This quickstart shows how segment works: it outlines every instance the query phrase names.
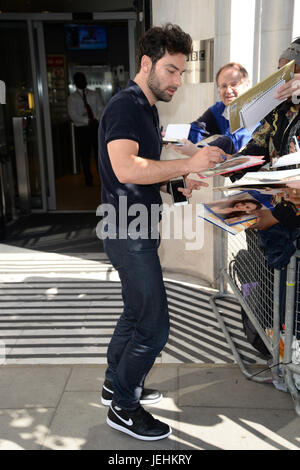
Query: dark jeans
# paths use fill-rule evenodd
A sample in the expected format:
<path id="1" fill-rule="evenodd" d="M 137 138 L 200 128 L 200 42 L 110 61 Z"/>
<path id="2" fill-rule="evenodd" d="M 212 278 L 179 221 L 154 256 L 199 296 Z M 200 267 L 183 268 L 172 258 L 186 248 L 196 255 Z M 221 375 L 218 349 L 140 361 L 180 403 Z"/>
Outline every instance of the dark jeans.
<path id="1" fill-rule="evenodd" d="M 159 240 L 145 239 L 134 240 L 128 239 L 109 239 L 103 240 L 105 251 L 119 274 L 121 281 L 124 310 L 117 324 L 108 348 L 106 379 L 114 381 L 114 401 L 121 407 L 128 409 L 134 409 L 138 406 L 145 378 L 152 366 L 156 358 L 163 348 L 167 341 L 169 333 L 169 318 L 166 294 L 162 276 L 161 267 L 157 251 L 159 244 Z"/>
<path id="2" fill-rule="evenodd" d="M 75 133 L 78 151 L 79 156 L 82 167 L 84 174 L 86 183 L 92 183 L 92 174 L 90 168 L 90 161 L 91 151 L 93 147 L 94 158 L 98 169 L 98 128 L 96 124 L 92 126 L 83 126 L 75 127 Z"/>

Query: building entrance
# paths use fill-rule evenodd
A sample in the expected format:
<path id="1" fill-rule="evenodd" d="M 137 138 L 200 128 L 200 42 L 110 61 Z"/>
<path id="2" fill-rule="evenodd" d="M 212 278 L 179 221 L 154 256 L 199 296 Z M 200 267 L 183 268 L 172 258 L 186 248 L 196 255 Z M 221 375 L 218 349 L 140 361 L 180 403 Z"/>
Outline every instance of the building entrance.
<path id="1" fill-rule="evenodd" d="M 1 160 L 10 161 L 5 170 L 10 176 L 9 191 L 6 186 L 6 207 L 11 206 L 10 212 L 16 217 L 33 212 L 66 211 L 95 211 L 101 202 L 101 179 L 98 174 L 95 156 L 92 151 L 90 158 L 90 166 L 93 177 L 93 185 L 86 186 L 76 135 L 76 122 L 71 119 L 68 107 L 68 97 L 76 91 L 73 79 L 75 72 L 85 73 L 87 88 L 98 94 L 103 108 L 115 92 L 126 85 L 128 78 L 135 75 L 135 15 L 129 13 L 127 18 L 123 14 L 119 20 L 115 14 L 111 20 L 108 15 L 94 14 L 92 20 L 79 21 L 73 19 L 71 14 L 60 15 L 58 20 L 56 14 L 36 15 L 32 19 L 27 14 L 25 19 L 11 21 L 8 14 L 0 17 L 0 40 L 6 49 L 2 57 L 1 80 L 6 84 L 6 104 L 2 105 L 1 134 L 1 146 L 6 149 L 6 156 L 1 155 Z M 19 171 L 20 161 L 23 165 L 21 175 Z M 1 188 L 1 200 L 3 206 L 3 188 Z"/>
<path id="2" fill-rule="evenodd" d="M 94 106 L 94 119 L 99 120 L 105 105 L 117 90 L 125 86 L 129 77 L 128 27 L 126 22 L 112 23 L 105 23 L 44 23 L 44 33 L 51 128 L 53 147 L 56 203 L 56 210 L 95 210 L 100 203 L 101 181 L 98 174 L 96 148 L 92 145 L 88 164 L 86 150 L 90 145 L 88 139 L 92 138 L 92 132 L 79 132 L 87 127 L 87 121 L 88 117 L 81 90 L 78 91 L 74 83 L 74 75 L 79 72 L 85 76 L 88 90 L 98 94 Z M 84 165 L 88 165 L 91 176 L 87 182 Z M 95 128 L 93 141 L 98 141 Z M 82 137 L 87 140 L 82 143 Z M 74 99 L 69 100 L 71 94 Z"/>

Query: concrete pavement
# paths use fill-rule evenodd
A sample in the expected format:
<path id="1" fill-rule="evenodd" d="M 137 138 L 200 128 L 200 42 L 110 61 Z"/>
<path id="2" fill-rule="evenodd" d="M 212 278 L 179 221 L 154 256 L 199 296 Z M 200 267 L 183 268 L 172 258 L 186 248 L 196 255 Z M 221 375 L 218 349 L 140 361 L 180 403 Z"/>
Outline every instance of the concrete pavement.
<path id="1" fill-rule="evenodd" d="M 210 450 L 300 450 L 300 418 L 296 415 L 290 394 L 276 390 L 272 384 L 255 383 L 246 379 L 237 365 L 182 364 L 156 364 L 149 374 L 147 385 L 162 390 L 165 398 L 159 403 L 146 408 L 156 417 L 169 423 L 173 430 L 172 436 L 164 440 L 153 442 L 139 441 L 112 429 L 106 425 L 107 408 L 101 405 L 99 392 L 103 382 L 105 366 L 101 365 L 4 365 L 0 367 L 0 450 L 110 450 L 112 455 L 121 450 L 175 451 Z"/>
<path id="2" fill-rule="evenodd" d="M 175 329 L 178 318 L 182 319 L 185 311 L 194 309 L 193 302 L 198 306 L 195 314 L 191 313 L 191 322 L 185 334 L 189 343 L 195 342 L 194 350 L 203 351 L 202 363 L 190 362 L 188 354 L 185 362 L 175 362 L 170 354 L 165 362 L 156 363 L 148 376 L 147 385 L 161 390 L 165 396 L 160 403 L 147 407 L 156 417 L 169 423 L 174 432 L 168 439 L 154 442 L 139 441 L 112 429 L 106 425 L 107 408 L 100 404 L 100 391 L 104 378 L 105 364 L 76 364 L 76 357 L 69 364 L 59 364 L 59 356 L 56 357 L 56 364 L 42 364 L 40 359 L 36 364 L 26 364 L 19 358 L 17 363 L 0 365 L 0 450 L 103 450 L 115 455 L 117 451 L 166 451 L 187 452 L 205 450 L 300 450 L 300 418 L 296 415 L 290 394 L 276 390 L 272 384 L 262 384 L 246 380 L 237 365 L 227 362 L 232 359 L 222 338 L 212 336 L 218 332 L 216 321 L 204 303 L 204 312 L 200 311 L 201 293 L 189 293 L 189 303 L 185 305 L 184 312 L 178 310 L 183 294 L 171 292 L 178 311 L 173 320 Z M 96 274 L 107 281 L 112 281 L 113 272 L 104 260 L 97 259 L 97 266 L 92 266 L 94 253 L 77 259 L 61 260 L 58 255 L 49 269 L 49 254 L 16 248 L 15 254 L 10 247 L 1 254 L 3 284 L 22 282 L 23 277 L 41 275 L 41 271 L 56 280 L 67 271 L 90 281 Z M 176 355 L 187 350 L 186 343 L 178 340 L 180 330 L 176 332 Z M 205 328 L 198 339 L 194 315 L 198 325 L 202 316 L 206 319 Z M 38 301 L 42 300 L 45 309 L 45 296 L 49 293 L 34 292 Z M 225 363 L 212 363 L 212 355 L 218 352 L 218 360 L 229 360 Z M 237 318 L 233 317 L 235 332 L 238 327 Z M 254 371 L 266 365 L 252 365 Z M 3 330 L 3 338 L 13 334 Z M 51 325 L 52 335 L 56 334 L 55 325 Z M 77 296 L 82 294 L 75 289 Z"/>

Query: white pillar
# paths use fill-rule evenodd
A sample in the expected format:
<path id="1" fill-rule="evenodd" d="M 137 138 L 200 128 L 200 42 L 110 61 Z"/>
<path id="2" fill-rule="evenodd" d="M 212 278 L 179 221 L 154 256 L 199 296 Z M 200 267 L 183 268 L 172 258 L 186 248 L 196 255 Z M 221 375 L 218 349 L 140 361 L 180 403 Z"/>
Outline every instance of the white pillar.
<path id="1" fill-rule="evenodd" d="M 215 60 L 214 65 L 216 73 L 221 66 L 232 61 L 241 63 L 247 70 L 251 79 L 253 67 L 254 34 L 255 26 L 255 11 L 256 4 L 255 0 L 216 0 L 215 19 Z"/>
<path id="2" fill-rule="evenodd" d="M 262 0 L 261 23 L 261 39 L 259 80 L 261 80 L 276 70 L 278 63 L 278 59 L 281 53 L 290 43 L 292 39 L 294 8 L 294 0 Z"/>
<path id="3" fill-rule="evenodd" d="M 281 52 L 290 44 L 293 36 L 300 36 L 300 0 L 216 0 L 215 17 L 215 72 L 226 62 L 234 61 L 239 62 L 248 70 L 253 85 L 270 74 L 277 68 L 278 58 Z"/>
<path id="4" fill-rule="evenodd" d="M 293 29 L 292 36 L 294 40 L 296 37 L 300 37 L 300 0 L 294 0 L 294 6 L 293 25 Z"/>

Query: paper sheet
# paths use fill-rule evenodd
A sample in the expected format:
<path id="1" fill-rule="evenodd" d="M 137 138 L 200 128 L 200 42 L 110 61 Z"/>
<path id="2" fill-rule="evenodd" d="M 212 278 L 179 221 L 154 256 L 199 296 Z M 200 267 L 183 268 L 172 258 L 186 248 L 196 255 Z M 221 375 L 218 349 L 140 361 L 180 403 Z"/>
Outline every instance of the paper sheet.
<path id="1" fill-rule="evenodd" d="M 279 159 L 274 160 L 272 164 L 272 168 L 277 168 L 287 166 L 300 164 L 300 152 L 296 152 L 294 153 L 288 154 L 278 158 Z"/>
<path id="2" fill-rule="evenodd" d="M 231 102 L 228 107 L 230 119 L 230 125 L 231 133 L 233 133 L 244 126 L 244 124 L 241 120 L 241 110 L 246 106 L 257 100 L 275 86 L 277 86 L 279 82 L 283 80 L 286 82 L 292 78 L 294 74 L 295 61 L 293 60 L 275 72 L 251 88 Z M 257 117 L 250 120 L 255 123 L 252 127 L 248 124 L 252 131 L 254 126 L 273 109 L 280 104 L 280 100 L 276 100 L 272 109 L 260 109 L 264 112 L 262 117 L 256 116 Z M 275 94 L 276 90 L 271 92 Z"/>
<path id="3" fill-rule="evenodd" d="M 167 127 L 163 141 L 177 141 L 183 139 L 187 139 L 189 134 L 191 125 L 189 124 L 169 124 Z"/>
<path id="4" fill-rule="evenodd" d="M 244 127 L 250 131 L 258 125 L 256 124 L 260 121 L 275 108 L 286 99 L 279 100 L 275 98 L 276 92 L 285 82 L 284 80 L 280 80 L 280 81 L 256 99 L 242 108 L 240 112 L 240 117 Z"/>

